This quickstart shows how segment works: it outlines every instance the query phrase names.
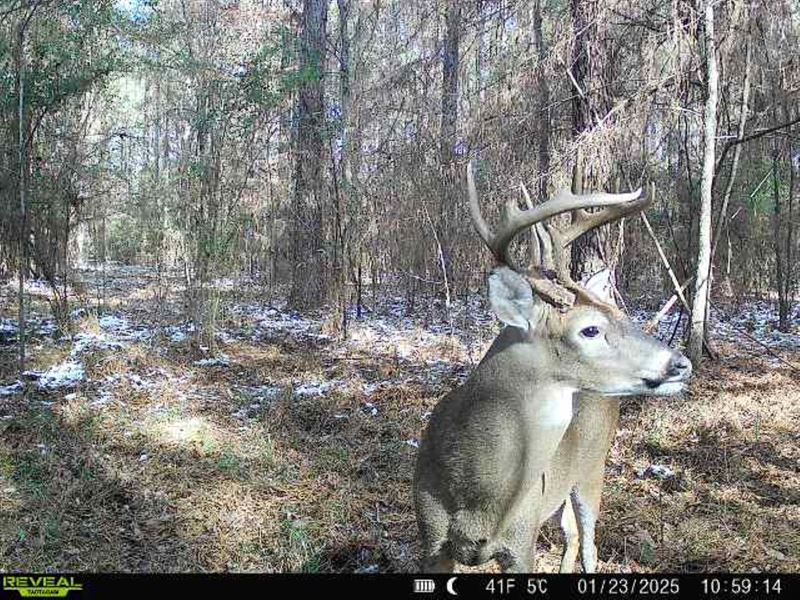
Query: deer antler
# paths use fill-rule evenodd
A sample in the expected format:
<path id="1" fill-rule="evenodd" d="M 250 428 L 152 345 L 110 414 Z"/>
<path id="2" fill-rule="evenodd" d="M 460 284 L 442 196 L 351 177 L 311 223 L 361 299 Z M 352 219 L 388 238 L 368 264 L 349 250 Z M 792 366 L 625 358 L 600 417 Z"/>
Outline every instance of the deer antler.
<path id="1" fill-rule="evenodd" d="M 532 251 L 532 263 L 526 273 L 537 293 L 549 303 L 559 306 L 572 306 L 576 296 L 588 296 L 588 292 L 576 284 L 570 277 L 564 249 L 581 235 L 608 222 L 642 210 L 652 201 L 651 194 L 641 197 L 641 188 L 633 192 L 617 194 L 597 193 L 577 195 L 565 190 L 560 191 L 554 198 L 534 207 L 527 192 L 522 188 L 529 209 L 521 210 L 513 198 L 507 202 L 501 214 L 500 227 L 497 233 L 493 232 L 481 213 L 474 178 L 472 163 L 467 164 L 467 183 L 471 216 L 477 231 L 498 262 L 522 272 L 513 262 L 509 254 L 510 244 L 519 233 L 530 227 L 534 227 L 535 243 L 543 246 Z M 547 226 L 542 222 L 561 213 L 575 211 L 578 219 L 563 232 Z M 585 208 L 604 207 L 602 211 L 590 214 Z M 555 272 L 555 281 L 552 276 L 551 267 Z"/>
<path id="2" fill-rule="evenodd" d="M 654 198 L 654 193 L 651 186 L 647 194 L 640 196 L 641 188 L 635 192 L 636 196 L 625 203 L 609 206 L 598 212 L 591 213 L 583 209 L 576 211 L 573 221 L 568 228 L 560 233 L 562 243 L 566 246 L 570 244 L 580 236 L 598 227 L 639 212 L 647 208 L 652 202 Z"/>

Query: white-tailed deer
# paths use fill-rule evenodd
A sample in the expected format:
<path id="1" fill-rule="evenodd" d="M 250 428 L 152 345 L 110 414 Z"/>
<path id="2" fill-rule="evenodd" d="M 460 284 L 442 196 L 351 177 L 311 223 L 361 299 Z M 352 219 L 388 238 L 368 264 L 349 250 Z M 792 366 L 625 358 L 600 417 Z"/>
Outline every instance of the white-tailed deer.
<path id="1" fill-rule="evenodd" d="M 598 280 L 580 286 L 570 279 L 564 249 L 579 236 L 598 226 L 642 210 L 650 201 L 640 193 L 575 195 L 563 191 L 555 198 L 523 212 L 513 200 L 505 206 L 498 231 L 494 233 L 481 215 L 471 165 L 466 172 L 471 214 L 478 232 L 499 263 L 489 278 L 489 301 L 495 314 L 506 325 L 466 383 L 443 398 L 433 411 L 419 451 L 414 482 L 415 505 L 421 538 L 423 571 L 451 571 L 456 562 L 474 567 L 496 558 L 505 571 L 531 572 L 535 564 L 534 550 L 541 524 L 561 509 L 567 544 L 561 570 L 571 570 L 580 545 L 582 564 L 587 573 L 595 570 L 594 531 L 605 456 L 616 421 L 615 409 L 575 414 L 575 398 L 581 392 L 589 392 L 578 404 L 604 400 L 595 395 L 671 395 L 681 391 L 691 372 L 691 363 L 682 354 L 640 331 L 615 306 L 597 294 Z M 532 226 L 536 233 L 530 268 L 515 268 L 508 248 L 516 235 Z M 545 219 L 574 210 L 572 225 L 561 231 L 544 224 Z M 609 421 L 595 428 L 592 423 L 595 416 Z M 584 211 L 588 207 L 605 207 L 595 214 Z"/>

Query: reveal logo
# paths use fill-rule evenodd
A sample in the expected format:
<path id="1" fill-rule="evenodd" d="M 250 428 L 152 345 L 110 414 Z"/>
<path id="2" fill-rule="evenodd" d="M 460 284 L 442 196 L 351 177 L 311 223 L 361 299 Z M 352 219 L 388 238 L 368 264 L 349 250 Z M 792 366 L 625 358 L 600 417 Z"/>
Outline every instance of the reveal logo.
<path id="1" fill-rule="evenodd" d="M 3 576 L 3 589 L 6 591 L 15 591 L 19 592 L 20 596 L 25 598 L 44 597 L 66 597 L 70 591 L 81 591 L 83 588 L 82 584 L 76 582 L 74 577 L 56 576 Z"/>

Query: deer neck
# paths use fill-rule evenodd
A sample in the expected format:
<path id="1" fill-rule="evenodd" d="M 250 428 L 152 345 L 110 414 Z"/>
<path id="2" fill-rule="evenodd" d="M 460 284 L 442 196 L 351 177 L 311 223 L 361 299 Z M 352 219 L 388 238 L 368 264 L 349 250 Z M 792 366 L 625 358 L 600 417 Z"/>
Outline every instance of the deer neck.
<path id="1" fill-rule="evenodd" d="M 504 405 L 504 413 L 523 421 L 523 427 L 509 429 L 517 436 L 515 443 L 521 454 L 517 472 L 513 479 L 516 483 L 493 533 L 494 540 L 510 527 L 518 516 L 537 496 L 543 496 L 547 490 L 546 472 L 550 471 L 552 459 L 572 419 L 577 388 L 553 377 L 552 350 L 544 339 L 538 340 L 530 338 L 531 333 L 514 328 L 506 328 L 499 336 L 475 372 L 480 397 L 485 401 Z"/>
<path id="2" fill-rule="evenodd" d="M 518 405 L 536 428 L 544 433 L 552 431 L 558 438 L 569 424 L 573 414 L 574 395 L 578 392 L 577 387 L 554 376 L 554 354 L 545 339 L 533 339 L 530 333 L 508 326 L 498 337 L 474 373 L 477 385 L 484 392 L 483 396 L 497 402 L 507 402 Z"/>

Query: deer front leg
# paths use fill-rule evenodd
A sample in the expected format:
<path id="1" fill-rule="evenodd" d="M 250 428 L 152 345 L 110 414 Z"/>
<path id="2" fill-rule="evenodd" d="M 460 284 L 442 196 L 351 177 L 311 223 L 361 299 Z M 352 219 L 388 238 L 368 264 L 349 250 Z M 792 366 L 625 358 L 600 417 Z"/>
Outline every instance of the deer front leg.
<path id="1" fill-rule="evenodd" d="M 422 559 L 421 569 L 423 573 L 453 573 L 455 566 L 455 561 L 444 553 L 444 551 L 440 551 L 439 553 L 433 556 L 426 557 Z"/>
<path id="2" fill-rule="evenodd" d="M 534 572 L 536 563 L 535 550 L 539 531 L 539 527 L 527 522 L 519 525 L 515 528 L 514 532 L 508 539 L 504 549 L 495 556 L 504 573 L 529 573 Z"/>
<path id="3" fill-rule="evenodd" d="M 575 570 L 575 565 L 579 547 L 580 536 L 577 522 L 570 498 L 567 498 L 562 506 L 560 524 L 564 537 L 565 546 L 562 556 L 559 573 L 573 573 Z"/>
<path id="4" fill-rule="evenodd" d="M 422 554 L 420 563 L 421 571 L 427 573 L 442 573 L 453 572 L 455 563 L 450 555 L 447 542 L 447 536 L 449 524 L 449 516 L 443 505 L 429 490 L 424 488 L 425 479 L 420 478 L 420 488 L 416 490 L 415 501 L 418 525 L 421 539 L 421 546 Z"/>
<path id="5" fill-rule="evenodd" d="M 596 515 L 593 509 L 579 494 L 577 488 L 573 488 L 570 494 L 570 499 L 576 520 L 578 532 L 580 540 L 581 562 L 583 569 L 585 573 L 592 573 L 596 572 L 597 560 L 597 555 L 595 541 L 595 529 Z"/>

